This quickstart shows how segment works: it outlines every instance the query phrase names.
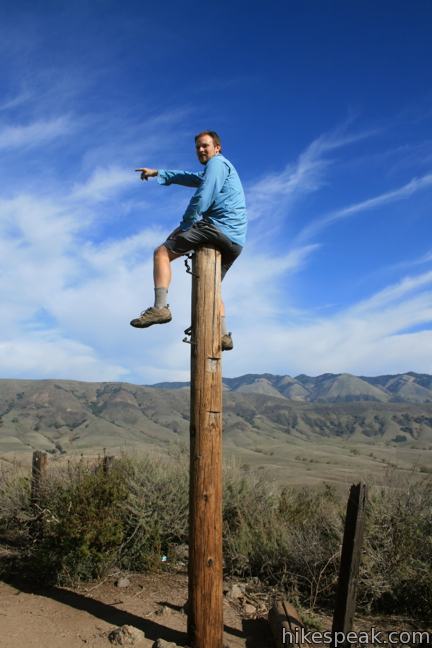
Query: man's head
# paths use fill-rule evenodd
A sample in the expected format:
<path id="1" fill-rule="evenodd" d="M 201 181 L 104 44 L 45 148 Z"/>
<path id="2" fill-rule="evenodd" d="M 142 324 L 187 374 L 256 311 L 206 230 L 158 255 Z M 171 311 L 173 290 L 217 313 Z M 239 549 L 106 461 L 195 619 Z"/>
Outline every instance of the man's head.
<path id="1" fill-rule="evenodd" d="M 201 163 L 205 164 L 214 156 L 221 152 L 222 147 L 221 145 L 221 141 L 218 134 L 214 131 L 204 131 L 195 136 L 195 145 L 198 158 Z"/>

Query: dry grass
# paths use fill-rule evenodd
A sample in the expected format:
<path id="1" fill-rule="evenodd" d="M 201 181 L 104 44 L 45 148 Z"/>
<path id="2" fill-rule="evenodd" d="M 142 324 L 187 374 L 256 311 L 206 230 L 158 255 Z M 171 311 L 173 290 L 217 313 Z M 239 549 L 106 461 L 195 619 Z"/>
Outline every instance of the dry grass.
<path id="1" fill-rule="evenodd" d="M 38 510 L 31 510 L 29 472 L 16 466 L 0 470 L 0 534 L 4 541 L 17 540 L 20 547 L 19 561 L 11 569 L 24 568 L 32 576 L 64 583 L 100 576 L 113 567 L 142 571 L 159 569 L 161 556 L 169 553 L 173 546 L 187 544 L 188 510 L 188 468 L 184 457 L 170 463 L 148 458 L 132 459 L 125 457 L 116 461 L 107 475 L 93 462 L 80 462 L 50 469 Z M 347 491 L 342 497 L 333 487 L 322 485 L 318 488 L 285 488 L 234 467 L 226 468 L 224 483 L 224 554 L 226 575 L 257 578 L 288 592 L 291 598 L 311 610 L 332 607 L 338 573 Z M 426 474 L 420 481 L 417 473 L 402 478 L 399 473 L 388 473 L 385 486 L 370 486 L 370 493 L 358 599 L 362 610 L 426 615 L 432 607 L 432 478 Z"/>

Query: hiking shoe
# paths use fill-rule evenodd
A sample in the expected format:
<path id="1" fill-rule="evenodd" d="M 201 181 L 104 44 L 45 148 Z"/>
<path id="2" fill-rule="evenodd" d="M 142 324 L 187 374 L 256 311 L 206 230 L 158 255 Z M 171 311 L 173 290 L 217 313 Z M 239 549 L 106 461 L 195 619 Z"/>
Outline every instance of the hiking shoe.
<path id="1" fill-rule="evenodd" d="M 233 349 L 233 343 L 232 336 L 231 332 L 222 336 L 221 341 L 221 350 L 224 351 L 228 351 Z M 187 336 L 191 336 L 192 334 L 192 326 L 191 326 L 184 330 L 184 332 Z"/>
<path id="2" fill-rule="evenodd" d="M 131 320 L 130 325 L 137 328 L 145 328 L 150 326 L 154 324 L 160 324 L 167 323 L 172 320 L 172 316 L 168 306 L 161 308 L 150 307 L 141 313 L 139 317 Z"/>
<path id="3" fill-rule="evenodd" d="M 233 334 L 230 333 L 223 335 L 221 339 L 221 347 L 222 351 L 228 351 L 233 349 L 233 344 L 232 335 Z"/>

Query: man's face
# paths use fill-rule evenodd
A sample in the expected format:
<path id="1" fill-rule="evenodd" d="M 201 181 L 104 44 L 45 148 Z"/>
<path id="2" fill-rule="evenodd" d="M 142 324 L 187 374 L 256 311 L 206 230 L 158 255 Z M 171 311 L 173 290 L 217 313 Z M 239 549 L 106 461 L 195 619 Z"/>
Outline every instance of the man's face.
<path id="1" fill-rule="evenodd" d="M 196 150 L 198 158 L 201 163 L 205 165 L 211 158 L 219 153 L 221 149 L 220 145 L 215 145 L 211 136 L 207 135 L 201 135 L 196 142 Z"/>

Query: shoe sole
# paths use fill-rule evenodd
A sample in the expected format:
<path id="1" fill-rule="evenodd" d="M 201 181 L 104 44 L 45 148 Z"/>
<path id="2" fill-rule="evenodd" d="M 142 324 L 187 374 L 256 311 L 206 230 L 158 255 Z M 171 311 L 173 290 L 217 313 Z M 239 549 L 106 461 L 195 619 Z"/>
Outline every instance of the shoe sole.
<path id="1" fill-rule="evenodd" d="M 153 325 L 169 323 L 172 319 L 173 318 L 171 318 L 161 321 L 152 322 L 146 323 L 142 323 L 138 320 L 132 320 L 130 323 L 131 326 L 135 328 L 147 328 Z"/>

